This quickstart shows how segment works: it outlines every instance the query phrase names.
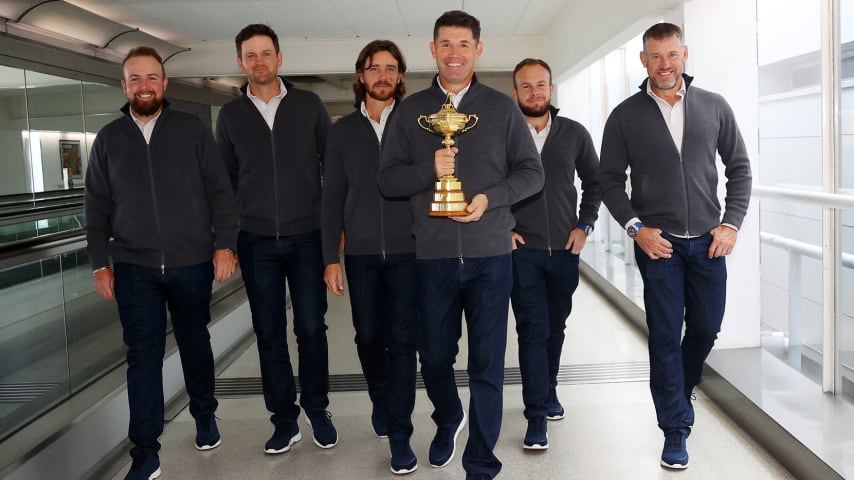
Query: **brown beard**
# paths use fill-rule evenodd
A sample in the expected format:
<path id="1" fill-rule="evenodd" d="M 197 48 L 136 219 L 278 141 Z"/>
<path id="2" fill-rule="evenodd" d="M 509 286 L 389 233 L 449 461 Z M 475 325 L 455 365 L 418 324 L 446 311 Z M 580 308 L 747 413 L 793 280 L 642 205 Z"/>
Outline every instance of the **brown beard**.
<path id="1" fill-rule="evenodd" d="M 152 100 L 148 102 L 142 102 L 134 96 L 129 101 L 132 111 L 138 115 L 143 117 L 153 115 L 159 111 L 163 103 L 163 97 L 156 97 Z"/>
<path id="2" fill-rule="evenodd" d="M 389 91 L 389 93 L 385 95 L 381 95 L 375 94 L 373 89 L 367 89 L 366 94 L 370 97 L 376 100 L 381 101 L 386 101 L 394 97 L 396 92 L 396 88 L 392 87 Z"/>
<path id="3" fill-rule="evenodd" d="M 549 113 L 550 104 L 546 103 L 542 108 L 536 109 L 525 106 L 520 103 L 519 106 L 520 109 L 525 116 L 535 118 L 544 116 Z"/>

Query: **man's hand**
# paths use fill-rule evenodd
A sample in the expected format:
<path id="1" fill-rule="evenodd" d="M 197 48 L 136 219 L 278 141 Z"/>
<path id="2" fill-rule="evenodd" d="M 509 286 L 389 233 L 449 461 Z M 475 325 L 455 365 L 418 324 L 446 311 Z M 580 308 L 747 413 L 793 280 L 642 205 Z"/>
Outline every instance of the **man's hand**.
<path id="1" fill-rule="evenodd" d="M 656 228 L 645 226 L 638 231 L 635 241 L 642 250 L 653 260 L 664 258 L 670 258 L 672 253 L 672 244 L 661 236 L 662 231 Z"/>
<path id="2" fill-rule="evenodd" d="M 344 290 L 344 284 L 342 268 L 340 263 L 333 263 L 335 264 L 330 264 L 325 267 L 324 276 L 324 281 L 329 291 L 330 292 L 338 296 L 343 296 Z"/>
<path id="3" fill-rule="evenodd" d="M 215 272 L 215 279 L 220 282 L 223 282 L 229 278 L 234 272 L 237 267 L 237 258 L 233 251 L 229 249 L 219 249 L 214 252 L 213 261 Z"/>
<path id="4" fill-rule="evenodd" d="M 467 205 L 466 210 L 470 215 L 455 217 L 449 217 L 456 221 L 462 223 L 476 222 L 481 218 L 488 208 L 488 199 L 486 195 L 481 193 L 474 196 L 471 202 Z"/>
<path id="5" fill-rule="evenodd" d="M 455 156 L 458 150 L 455 146 L 451 148 L 443 148 L 435 152 L 434 161 L 434 166 L 437 177 L 441 177 L 445 175 L 453 175 L 455 170 Z"/>
<path id="6" fill-rule="evenodd" d="M 519 244 L 524 245 L 525 243 L 524 239 L 521 235 L 514 231 L 511 231 L 512 246 L 512 250 L 516 250 L 517 249 Z"/>
<path id="7" fill-rule="evenodd" d="M 564 248 L 571 251 L 571 253 L 578 255 L 582 250 L 586 243 L 587 237 L 587 233 L 578 228 L 573 228 L 571 232 L 568 240 Z"/>
<path id="8" fill-rule="evenodd" d="M 710 232 L 713 237 L 708 253 L 708 258 L 713 258 L 730 255 L 732 252 L 737 239 L 737 231 L 729 226 L 721 225 L 711 230 Z"/>
<path id="9" fill-rule="evenodd" d="M 114 273 L 110 268 L 105 268 L 94 273 L 94 283 L 95 289 L 99 296 L 109 301 L 115 301 L 115 293 L 114 286 L 115 282 Z"/>

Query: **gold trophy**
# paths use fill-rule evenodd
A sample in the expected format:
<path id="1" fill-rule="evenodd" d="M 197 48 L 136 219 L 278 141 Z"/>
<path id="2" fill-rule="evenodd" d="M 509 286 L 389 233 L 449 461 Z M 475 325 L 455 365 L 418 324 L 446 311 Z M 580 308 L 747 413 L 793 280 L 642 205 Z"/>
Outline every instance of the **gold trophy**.
<path id="1" fill-rule="evenodd" d="M 457 112 L 452 103 L 449 92 L 446 102 L 438 112 L 430 115 L 420 115 L 417 120 L 420 127 L 425 130 L 444 136 L 442 143 L 449 151 L 455 143 L 452 136 L 466 132 L 477 124 L 478 118 L 475 114 L 468 115 Z M 436 181 L 429 216 L 464 216 L 470 214 L 465 210 L 467 203 L 460 181 L 452 174 L 445 174 Z"/>

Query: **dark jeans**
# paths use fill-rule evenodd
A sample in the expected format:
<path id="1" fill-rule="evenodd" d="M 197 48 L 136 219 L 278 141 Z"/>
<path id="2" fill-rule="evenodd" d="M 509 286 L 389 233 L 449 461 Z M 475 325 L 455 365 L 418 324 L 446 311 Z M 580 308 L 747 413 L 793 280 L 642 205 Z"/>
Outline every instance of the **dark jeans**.
<path id="1" fill-rule="evenodd" d="M 673 246 L 672 258 L 652 260 L 635 244 L 635 257 L 644 282 L 644 301 L 649 332 L 650 388 L 656 410 L 659 427 L 666 433 L 677 431 L 689 433 L 689 406 L 685 393 L 701 383 L 703 365 L 714 344 L 721 326 L 726 300 L 726 273 L 725 257 L 708 258 L 708 251 L 712 238 L 710 234 L 688 239 L 663 234 Z M 682 337 L 683 320 L 686 331 Z"/>
<path id="2" fill-rule="evenodd" d="M 281 426 L 296 422 L 300 410 L 296 403 L 296 386 L 288 349 L 285 289 L 287 284 L 292 304 L 294 331 L 297 340 L 299 364 L 298 369 L 301 388 L 300 405 L 309 414 L 325 410 L 329 402 L 328 348 L 324 316 L 327 310 L 326 289 L 323 279 L 323 265 L 319 231 L 284 237 L 266 236 L 240 231 L 238 239 L 238 255 L 252 315 L 253 328 L 256 334 L 266 409 L 272 412 L 271 420 L 274 425 Z"/>
<path id="3" fill-rule="evenodd" d="M 413 432 L 411 420 L 415 399 L 416 367 L 415 328 L 416 318 L 416 277 L 414 253 L 394 255 L 346 255 L 345 262 L 354 327 L 356 332 L 355 341 L 363 372 L 368 384 L 370 398 L 375 406 L 389 413 L 389 442 L 407 443 Z"/>
<path id="4" fill-rule="evenodd" d="M 179 350 L 186 388 L 190 398 L 190 412 L 195 419 L 205 419 L 213 416 L 218 404 L 214 396 L 215 382 L 214 361 L 207 326 L 211 319 L 209 308 L 214 271 L 211 261 L 196 265 L 165 269 L 144 267 L 125 263 L 115 263 L 115 293 L 125 343 L 128 347 L 127 358 L 127 378 L 130 420 L 128 437 L 134 445 L 130 453 L 133 460 L 142 460 L 151 455 L 156 455 L 160 448 L 158 437 L 163 433 L 164 419 L 164 402 L 162 368 L 165 346 L 167 307 L 171 316 L 173 331 Z"/>
<path id="5" fill-rule="evenodd" d="M 550 392 L 557 387 L 557 376 L 565 333 L 566 320 L 572 309 L 572 296 L 579 283 L 579 256 L 568 250 L 547 251 L 528 248 L 521 246 L 513 252 L 513 288 L 511 297 L 518 337 L 520 367 L 523 389 L 524 414 L 526 418 L 544 417 L 547 413 L 546 402 Z"/>
<path id="6" fill-rule="evenodd" d="M 428 395 L 434 407 L 433 418 L 438 427 L 453 428 L 462 408 L 454 377 L 453 365 L 459 349 L 458 344 L 462 330 L 461 314 L 465 312 L 468 340 L 468 372 L 470 384 L 469 437 L 462 459 L 463 466 L 468 475 L 486 474 L 495 477 L 501 469 L 501 463 L 493 452 L 499 433 L 502 419 L 504 368 L 509 301 L 512 284 L 512 256 L 508 255 L 480 258 L 422 260 L 416 261 L 419 287 L 417 337 L 416 341 L 420 358 L 422 375 Z"/>

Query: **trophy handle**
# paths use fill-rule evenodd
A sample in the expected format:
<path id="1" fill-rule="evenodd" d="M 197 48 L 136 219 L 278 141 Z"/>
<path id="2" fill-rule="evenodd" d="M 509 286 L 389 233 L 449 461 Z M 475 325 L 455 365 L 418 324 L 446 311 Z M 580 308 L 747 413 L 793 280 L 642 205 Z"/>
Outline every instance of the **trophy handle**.
<path id="1" fill-rule="evenodd" d="M 418 125 L 423 129 L 429 132 L 433 133 L 432 127 L 431 129 L 428 123 L 425 122 L 429 122 L 429 118 L 425 115 L 420 115 L 417 120 Z M 426 124 L 422 124 L 422 119 L 425 123 Z"/>
<path id="2" fill-rule="evenodd" d="M 472 114 L 467 116 L 466 124 L 467 123 L 472 120 L 474 121 L 469 125 L 460 130 L 459 133 L 463 133 L 475 127 L 478 121 L 478 116 L 474 114 Z"/>

